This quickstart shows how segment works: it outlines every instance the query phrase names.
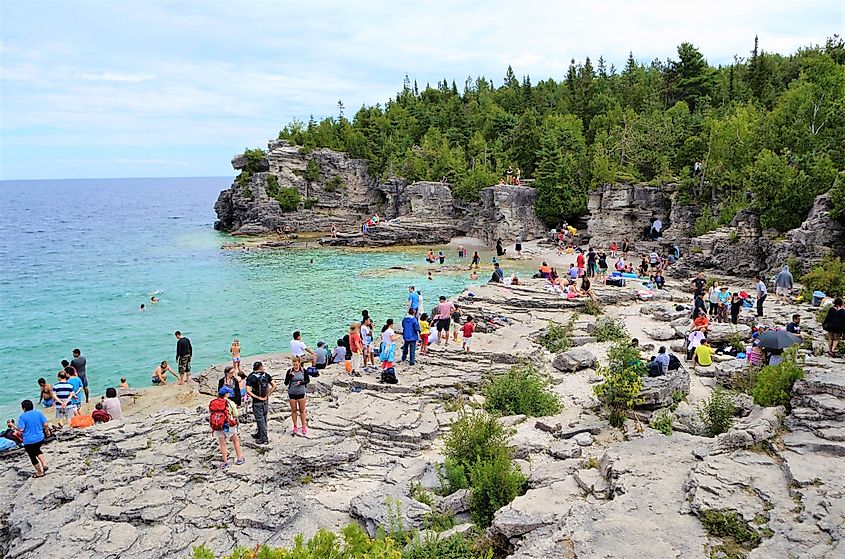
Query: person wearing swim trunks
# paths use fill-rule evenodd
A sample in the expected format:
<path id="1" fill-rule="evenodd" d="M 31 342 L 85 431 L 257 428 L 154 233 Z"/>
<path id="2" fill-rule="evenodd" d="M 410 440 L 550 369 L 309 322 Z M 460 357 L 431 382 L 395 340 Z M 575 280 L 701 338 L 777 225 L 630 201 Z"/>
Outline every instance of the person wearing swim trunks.
<path id="1" fill-rule="evenodd" d="M 439 303 L 437 306 L 437 314 L 435 318 L 437 322 L 438 343 L 443 339 L 448 347 L 451 321 L 451 316 L 455 309 L 454 304 L 446 300 L 446 296 L 439 296 Z"/>
<path id="2" fill-rule="evenodd" d="M 293 425 L 292 436 L 301 434 L 297 424 L 297 420 L 300 419 L 301 431 L 302 436 L 307 436 L 306 409 L 307 397 L 306 399 L 307 387 L 309 380 L 309 375 L 304 371 L 300 358 L 294 357 L 292 362 L 292 366 L 287 372 L 283 383 L 288 387 L 288 394 L 291 411 L 291 417 Z"/>
<path id="3" fill-rule="evenodd" d="M 54 406 L 55 402 L 55 396 L 52 389 L 52 386 L 46 382 L 45 378 L 39 378 L 37 382 L 40 388 L 40 392 L 39 403 L 45 408 L 50 408 Z"/>
<path id="4" fill-rule="evenodd" d="M 241 359 L 240 355 L 241 351 L 239 339 L 235 338 L 230 347 L 230 352 L 232 356 L 232 365 L 235 370 L 236 375 L 240 370 L 240 365 Z"/>
<path id="5" fill-rule="evenodd" d="M 176 356 L 178 368 L 178 373 L 179 379 L 178 384 L 182 384 L 190 381 L 192 350 L 192 346 L 190 340 L 186 337 L 184 337 L 180 331 L 176 331 L 175 336 L 177 340 L 177 345 Z"/>
<path id="6" fill-rule="evenodd" d="M 169 365 L 167 361 L 162 361 L 159 366 L 154 369 L 151 380 L 153 384 L 167 384 L 166 378 L 168 372 L 174 376 L 174 378 L 179 379 L 179 377 L 173 370 Z"/>

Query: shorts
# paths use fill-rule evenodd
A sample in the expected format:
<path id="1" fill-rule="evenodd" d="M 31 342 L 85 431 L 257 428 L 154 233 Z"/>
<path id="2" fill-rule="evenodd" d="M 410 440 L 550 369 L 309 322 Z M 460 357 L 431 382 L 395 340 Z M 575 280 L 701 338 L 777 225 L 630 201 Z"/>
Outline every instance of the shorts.
<path id="1" fill-rule="evenodd" d="M 384 361 L 381 363 L 382 369 L 387 369 L 392 368 L 394 367 L 394 363 L 389 361 Z"/>
<path id="2" fill-rule="evenodd" d="M 299 400 L 307 398 L 305 394 L 300 395 L 296 395 L 288 394 L 288 399 L 291 400 Z"/>
<path id="3" fill-rule="evenodd" d="M 327 364 L 325 363 L 319 364 L 321 363 L 317 363 L 316 365 L 315 363 L 315 368 L 319 370 L 322 370 L 326 368 Z"/>
<path id="4" fill-rule="evenodd" d="M 429 336 L 430 334 L 426 333 L 428 334 L 421 334 L 421 343 L 423 347 L 427 346 L 428 344 Z"/>
<path id="5" fill-rule="evenodd" d="M 233 357 L 233 362 L 238 363 L 242 362 L 241 361 L 241 358 L 239 357 Z"/>
<path id="6" fill-rule="evenodd" d="M 24 445 L 23 446 L 30 459 L 32 464 L 35 465 L 39 462 L 37 458 L 41 453 L 42 455 L 41 447 L 43 443 L 43 440 L 38 442 Z"/>
<path id="7" fill-rule="evenodd" d="M 152 385 L 153 384 L 161 384 L 161 381 L 159 377 L 155 376 L 151 378 Z"/>
<path id="8" fill-rule="evenodd" d="M 520 244 L 516 244 L 515 246 L 515 250 L 518 252 L 520 252 L 522 249 L 522 245 Z"/>
<path id="9" fill-rule="evenodd" d="M 218 430 L 212 431 L 213 438 L 222 439 L 230 438 L 238 433 L 237 431 L 227 427 L 223 430 Z"/>
<path id="10" fill-rule="evenodd" d="M 74 416 L 77 410 L 77 407 L 71 404 L 63 408 L 59 405 L 55 406 L 56 415 L 56 419 L 61 420 L 65 419 L 69 420 Z"/>
<path id="11" fill-rule="evenodd" d="M 47 399 L 42 401 L 42 406 L 45 408 L 50 408 L 54 406 L 55 402 L 55 400 L 51 399 Z"/>
<path id="12" fill-rule="evenodd" d="M 82 382 L 82 384 L 83 388 L 87 388 L 89 385 L 87 378 L 87 374 L 78 374 L 78 376 Z"/>
<path id="13" fill-rule="evenodd" d="M 471 345 L 472 339 L 471 335 L 470 337 L 464 337 L 463 339 L 463 343 L 466 347 L 470 347 Z"/>
<path id="14" fill-rule="evenodd" d="M 438 332 L 445 331 L 449 332 L 451 321 L 449 318 L 441 319 L 443 318 L 439 319 L 437 328 Z"/>
<path id="15" fill-rule="evenodd" d="M 776 295 L 779 296 L 786 296 L 790 295 L 791 289 L 786 287 L 777 286 L 776 289 Z"/>
<path id="16" fill-rule="evenodd" d="M 178 373 L 180 376 L 184 374 L 190 374 L 191 370 L 191 355 L 183 355 L 178 358 Z"/>

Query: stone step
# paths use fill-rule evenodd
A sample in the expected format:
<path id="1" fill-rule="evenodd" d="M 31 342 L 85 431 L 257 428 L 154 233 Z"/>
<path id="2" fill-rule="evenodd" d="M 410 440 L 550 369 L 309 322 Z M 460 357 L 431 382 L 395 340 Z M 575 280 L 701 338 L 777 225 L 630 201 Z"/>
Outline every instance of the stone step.
<path id="1" fill-rule="evenodd" d="M 801 430 L 797 430 L 784 435 L 783 442 L 788 449 L 800 454 L 813 453 L 837 457 L 845 457 L 845 442 L 835 441 L 824 439 L 809 431 Z"/>

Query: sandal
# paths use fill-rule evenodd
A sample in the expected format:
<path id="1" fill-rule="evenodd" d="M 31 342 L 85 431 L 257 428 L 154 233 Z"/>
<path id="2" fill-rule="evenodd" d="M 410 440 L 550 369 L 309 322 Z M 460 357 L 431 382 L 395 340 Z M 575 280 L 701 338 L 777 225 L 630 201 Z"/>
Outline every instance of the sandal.
<path id="1" fill-rule="evenodd" d="M 35 473 L 31 476 L 34 480 L 34 478 L 40 478 L 45 476 L 45 474 L 44 473 L 40 474 Z"/>

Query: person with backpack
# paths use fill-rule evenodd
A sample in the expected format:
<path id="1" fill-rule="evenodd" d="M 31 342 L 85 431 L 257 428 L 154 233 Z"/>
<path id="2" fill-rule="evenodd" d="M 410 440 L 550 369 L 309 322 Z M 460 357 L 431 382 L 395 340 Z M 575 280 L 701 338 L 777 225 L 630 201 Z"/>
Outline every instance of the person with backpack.
<path id="1" fill-rule="evenodd" d="M 252 400 L 252 408 L 258 431 L 253 436 L 258 444 L 269 444 L 267 429 L 267 420 L 269 409 L 269 397 L 276 389 L 276 383 L 268 373 L 264 371 L 263 365 L 260 361 L 256 361 L 253 365 L 253 371 L 246 380 L 247 389 L 247 393 Z"/>
<path id="2" fill-rule="evenodd" d="M 300 418 L 301 430 L 301 436 L 307 436 L 306 409 L 307 397 L 307 386 L 309 382 L 309 376 L 303 368 L 300 358 L 293 357 L 292 366 L 287 372 L 283 383 L 288 387 L 288 395 L 291 412 L 291 416 L 293 425 L 292 436 L 300 434 L 299 428 L 297 424 L 297 419 Z"/>
<path id="3" fill-rule="evenodd" d="M 236 465 L 241 465 L 245 463 L 239 440 L 237 422 L 237 407 L 230 399 L 234 394 L 234 390 L 224 385 L 218 392 L 218 397 L 209 402 L 209 421 L 213 436 L 218 440 L 222 457 L 222 462 L 218 468 L 225 469 L 229 467 L 227 443 L 227 438 L 232 441 L 236 455 Z"/>

